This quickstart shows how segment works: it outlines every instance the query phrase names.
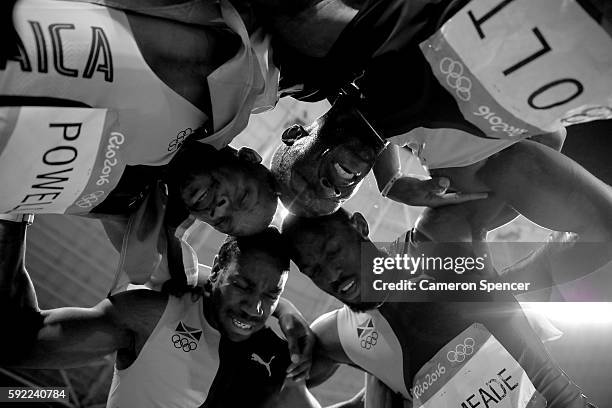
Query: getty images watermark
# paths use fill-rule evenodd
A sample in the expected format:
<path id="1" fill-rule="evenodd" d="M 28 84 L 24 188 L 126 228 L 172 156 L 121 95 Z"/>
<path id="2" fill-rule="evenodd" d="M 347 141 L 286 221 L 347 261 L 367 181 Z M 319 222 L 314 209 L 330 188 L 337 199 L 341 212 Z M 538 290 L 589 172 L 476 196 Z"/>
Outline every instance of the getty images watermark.
<path id="1" fill-rule="evenodd" d="M 393 301 L 420 302 L 453 301 L 506 301 L 517 295 L 522 295 L 529 301 L 611 301 L 609 291 L 601 292 L 597 283 L 584 278 L 594 271 L 576 268 L 563 271 L 564 262 L 556 262 L 551 258 L 570 249 L 570 245 L 562 243 L 554 244 L 543 256 L 539 252 L 543 243 L 424 243 L 401 242 L 378 243 L 374 246 L 363 244 L 361 256 L 361 300 L 368 302 Z M 570 284 L 568 291 L 573 293 L 572 299 L 551 297 L 551 290 L 557 288 L 557 274 Z M 586 249 L 597 250 L 596 243 Z"/>
<path id="2" fill-rule="evenodd" d="M 501 282 L 488 279 L 479 279 L 478 282 L 472 281 L 449 281 L 443 277 L 436 278 L 428 273 L 435 274 L 443 273 L 447 274 L 452 273 L 459 275 L 476 273 L 481 276 L 485 273 L 487 266 L 486 260 L 488 254 L 478 257 L 467 256 L 457 257 L 427 256 L 422 253 L 416 256 L 406 254 L 391 256 L 384 256 L 374 257 L 372 261 L 372 274 L 377 275 L 382 275 L 386 273 L 395 273 L 401 279 L 387 282 L 382 276 L 372 281 L 372 288 L 377 291 L 476 291 L 480 290 L 489 293 L 495 291 L 523 291 L 528 290 L 532 282 Z"/>

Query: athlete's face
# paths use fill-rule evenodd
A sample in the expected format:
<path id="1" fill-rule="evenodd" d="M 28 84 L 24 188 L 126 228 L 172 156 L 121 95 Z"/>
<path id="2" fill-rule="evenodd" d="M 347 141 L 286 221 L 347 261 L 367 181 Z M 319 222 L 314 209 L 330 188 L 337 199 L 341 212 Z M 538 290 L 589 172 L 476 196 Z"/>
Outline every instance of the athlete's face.
<path id="1" fill-rule="evenodd" d="M 370 127 L 359 112 L 340 99 L 327 113 L 307 127 L 296 125 L 287 129 L 282 136 L 284 144 L 276 150 L 272 163 L 272 171 L 280 185 L 282 202 L 291 212 L 307 216 L 315 216 L 329 214 L 336 210 L 355 193 L 362 180 L 370 170 L 384 145 L 379 138 L 373 135 Z"/>
<path id="2" fill-rule="evenodd" d="M 277 198 L 270 181 L 269 172 L 262 165 L 242 162 L 237 160 L 230 160 L 211 168 L 190 169 L 184 177 L 179 190 L 183 202 L 192 214 L 221 232 L 236 236 L 250 235 L 263 230 L 271 221 L 277 205 Z"/>
<path id="3" fill-rule="evenodd" d="M 292 259 L 298 267 L 300 271 L 310 278 L 319 288 L 348 305 L 356 305 L 360 303 L 361 293 L 361 244 L 368 244 L 367 238 L 367 222 L 357 213 L 350 218 L 340 217 L 333 215 L 314 222 L 309 219 L 304 218 L 289 229 L 287 236 L 292 249 Z"/>
<path id="4" fill-rule="evenodd" d="M 242 251 L 231 260 L 219 273 L 218 279 L 213 282 L 213 306 L 218 330 L 232 341 L 241 341 L 246 339 L 251 335 L 264 327 L 266 321 L 275 309 L 287 278 L 287 272 L 283 272 L 277 260 L 265 253 L 251 249 L 251 250 Z"/>

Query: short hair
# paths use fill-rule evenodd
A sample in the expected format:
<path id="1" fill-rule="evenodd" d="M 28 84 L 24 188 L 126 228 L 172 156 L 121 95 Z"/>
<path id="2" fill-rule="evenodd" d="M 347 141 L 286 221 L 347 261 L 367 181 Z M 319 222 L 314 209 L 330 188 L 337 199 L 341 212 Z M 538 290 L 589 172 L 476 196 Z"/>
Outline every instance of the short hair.
<path id="1" fill-rule="evenodd" d="M 318 217 L 307 217 L 289 213 L 284 219 L 281 227 L 282 235 L 284 238 L 284 244 L 286 247 L 291 258 L 295 259 L 296 253 L 297 255 L 293 237 L 301 233 L 317 231 L 324 231 L 331 223 L 336 222 L 343 224 L 348 224 L 350 221 L 350 215 L 345 209 L 341 208 L 332 214 Z"/>
<path id="2" fill-rule="evenodd" d="M 277 263 L 282 273 L 289 271 L 290 264 L 289 253 L 288 249 L 285 244 L 278 229 L 274 227 L 268 227 L 263 231 L 254 235 L 238 237 L 228 235 L 224 241 L 218 252 L 218 266 L 224 269 L 231 261 L 236 259 L 242 252 L 251 251 L 258 251 L 264 253 L 274 259 Z"/>

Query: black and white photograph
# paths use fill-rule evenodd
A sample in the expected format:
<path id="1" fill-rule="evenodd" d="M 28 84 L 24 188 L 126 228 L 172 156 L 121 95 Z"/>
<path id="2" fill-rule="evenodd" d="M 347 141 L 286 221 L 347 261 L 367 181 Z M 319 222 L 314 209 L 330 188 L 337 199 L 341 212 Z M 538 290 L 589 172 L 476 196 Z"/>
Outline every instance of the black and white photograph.
<path id="1" fill-rule="evenodd" d="M 0 3 L 0 334 L 0 408 L 612 408 L 612 0 L 5 0 Z"/>

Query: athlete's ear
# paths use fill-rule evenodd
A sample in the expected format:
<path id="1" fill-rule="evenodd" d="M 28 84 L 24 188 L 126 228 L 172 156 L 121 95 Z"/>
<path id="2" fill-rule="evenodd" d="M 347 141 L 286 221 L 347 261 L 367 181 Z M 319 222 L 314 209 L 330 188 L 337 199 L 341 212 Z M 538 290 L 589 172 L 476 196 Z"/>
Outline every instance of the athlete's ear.
<path id="1" fill-rule="evenodd" d="M 237 151 L 237 155 L 239 159 L 246 161 L 251 163 L 258 164 L 262 162 L 262 158 L 259 154 L 259 153 L 252 149 L 248 147 L 242 147 Z"/>
<path id="2" fill-rule="evenodd" d="M 358 231 L 363 238 L 368 238 L 369 234 L 369 228 L 368 224 L 366 220 L 361 213 L 357 212 L 355 212 L 350 218 L 350 222 L 353 227 Z"/>
<path id="3" fill-rule="evenodd" d="M 219 263 L 219 256 L 215 254 L 215 257 L 213 261 L 213 264 L 209 278 L 210 282 L 214 282 L 218 279 L 221 269 L 221 267 Z"/>
<path id="4" fill-rule="evenodd" d="M 281 138 L 284 144 L 288 146 L 292 146 L 296 140 L 297 140 L 308 135 L 308 131 L 300 124 L 294 124 L 285 130 L 282 135 Z"/>

